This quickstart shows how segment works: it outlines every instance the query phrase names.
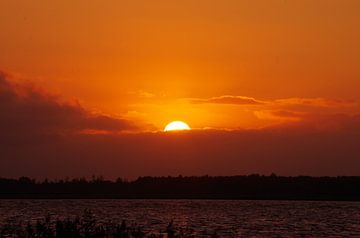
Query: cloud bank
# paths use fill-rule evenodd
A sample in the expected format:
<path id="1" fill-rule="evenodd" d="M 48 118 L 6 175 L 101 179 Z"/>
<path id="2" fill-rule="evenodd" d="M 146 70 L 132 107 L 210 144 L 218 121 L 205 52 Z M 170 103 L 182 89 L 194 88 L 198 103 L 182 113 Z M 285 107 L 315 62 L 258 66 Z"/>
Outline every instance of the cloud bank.
<path id="1" fill-rule="evenodd" d="M 264 174 L 276 173 L 283 175 L 360 175 L 360 115 L 355 113 L 311 113 L 295 108 L 270 107 L 259 109 L 258 117 L 298 118 L 290 124 L 282 124 L 262 129 L 244 130 L 197 130 L 181 133 L 117 133 L 137 130 L 135 123 L 127 120 L 93 113 L 76 104 L 60 103 L 57 98 L 41 92 L 30 86 L 21 86 L 10 81 L 7 75 L 0 73 L 0 175 L 6 177 L 28 176 L 38 178 L 55 178 L 89 176 L 96 174 L 111 178 L 122 177 L 133 178 L 146 175 L 201 175 L 205 174 L 216 175 L 229 175 L 259 173 Z M 208 102 L 223 103 L 235 102 L 261 106 L 267 104 L 251 98 L 221 98 L 205 100 Z M 295 104 L 318 105 L 323 103 L 298 100 L 290 100 L 281 104 Z M 338 105 L 340 102 L 332 102 L 325 105 Z M 108 133 L 86 133 L 90 131 Z"/>
<path id="2" fill-rule="evenodd" d="M 21 85 L 11 82 L 5 73 L 0 72 L 0 129 L 3 136 L 6 135 L 10 137 L 20 137 L 25 135 L 32 136 L 39 135 L 60 134 L 79 133 L 83 131 L 94 131 L 117 132 L 121 131 L 132 130 L 136 128 L 132 122 L 126 120 L 99 114 L 95 114 L 85 109 L 78 104 L 62 103 L 55 97 L 37 90 L 30 85 Z"/>
<path id="3" fill-rule="evenodd" d="M 245 105 L 255 105 L 264 104 L 265 102 L 258 100 L 255 99 L 251 97 L 239 96 L 228 95 L 224 95 L 224 96 L 215 97 L 204 99 L 197 98 L 191 99 L 189 100 L 193 103 L 198 104 L 204 103 L 215 104 L 226 104 Z"/>

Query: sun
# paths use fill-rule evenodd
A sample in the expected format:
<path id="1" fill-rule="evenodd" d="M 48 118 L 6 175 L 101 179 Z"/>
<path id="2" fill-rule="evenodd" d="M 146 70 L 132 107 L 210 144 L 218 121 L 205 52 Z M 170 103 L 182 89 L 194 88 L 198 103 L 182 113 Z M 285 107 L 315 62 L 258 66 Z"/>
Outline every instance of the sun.
<path id="1" fill-rule="evenodd" d="M 182 121 L 173 121 L 168 124 L 167 125 L 164 129 L 165 132 L 171 131 L 175 131 L 190 130 L 191 128 L 190 129 L 189 125 Z"/>

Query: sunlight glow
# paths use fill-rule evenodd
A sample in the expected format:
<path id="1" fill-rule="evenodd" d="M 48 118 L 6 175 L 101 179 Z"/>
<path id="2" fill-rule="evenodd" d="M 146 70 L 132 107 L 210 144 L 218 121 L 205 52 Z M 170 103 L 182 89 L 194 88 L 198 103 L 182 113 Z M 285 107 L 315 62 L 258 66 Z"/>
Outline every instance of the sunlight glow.
<path id="1" fill-rule="evenodd" d="M 164 131 L 166 132 L 171 131 L 187 130 L 190 130 L 191 129 L 185 122 L 179 121 L 174 121 L 170 123 L 165 127 Z"/>

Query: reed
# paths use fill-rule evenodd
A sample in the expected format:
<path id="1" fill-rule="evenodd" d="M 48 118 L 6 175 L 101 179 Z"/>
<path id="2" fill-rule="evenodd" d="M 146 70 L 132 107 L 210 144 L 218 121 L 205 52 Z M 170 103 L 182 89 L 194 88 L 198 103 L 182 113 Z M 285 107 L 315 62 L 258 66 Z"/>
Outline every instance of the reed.
<path id="1" fill-rule="evenodd" d="M 26 222 L 28 223 L 20 222 L 16 223 L 9 221 L 6 222 L 0 226 L 0 237 L 3 238 L 78 238 L 184 238 L 197 237 L 193 234 L 188 234 L 184 231 L 175 227 L 172 220 L 163 230 L 164 231 L 146 233 L 135 223 L 130 224 L 124 220 L 120 223 L 106 222 L 108 223 L 97 221 L 93 213 L 89 210 L 85 210 L 81 216 L 73 218 L 69 218 L 52 220 L 50 215 L 48 215 L 42 219 L 34 223 Z M 214 233 L 208 237 L 215 238 L 220 237 L 215 233 Z"/>

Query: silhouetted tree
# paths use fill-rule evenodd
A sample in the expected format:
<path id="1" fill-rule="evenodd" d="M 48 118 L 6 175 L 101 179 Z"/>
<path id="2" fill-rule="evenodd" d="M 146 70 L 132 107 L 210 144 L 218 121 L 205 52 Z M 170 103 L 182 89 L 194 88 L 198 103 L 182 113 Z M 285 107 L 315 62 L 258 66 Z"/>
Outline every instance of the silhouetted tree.
<path id="1" fill-rule="evenodd" d="M 12 179 L 0 178 L 0 198 L 183 198 L 222 199 L 309 199 L 316 200 L 320 199 L 333 200 L 360 200 L 360 177 L 345 177 L 341 176 L 337 177 L 311 177 L 307 176 L 289 177 L 278 176 L 274 174 L 267 176 L 254 174 L 246 176 L 222 176 L 218 177 L 206 176 L 150 177 L 142 177 L 130 182 L 124 180 L 120 178 L 115 181 L 105 180 L 102 176 L 94 177 L 90 180 L 83 178 L 53 181 L 45 180 L 42 182 L 38 182 L 33 179 L 22 177 L 18 179 Z"/>

